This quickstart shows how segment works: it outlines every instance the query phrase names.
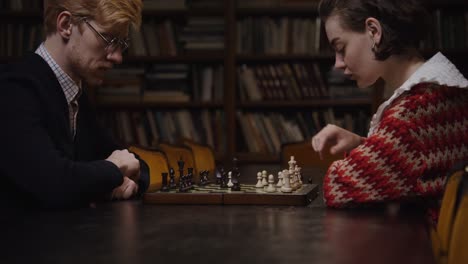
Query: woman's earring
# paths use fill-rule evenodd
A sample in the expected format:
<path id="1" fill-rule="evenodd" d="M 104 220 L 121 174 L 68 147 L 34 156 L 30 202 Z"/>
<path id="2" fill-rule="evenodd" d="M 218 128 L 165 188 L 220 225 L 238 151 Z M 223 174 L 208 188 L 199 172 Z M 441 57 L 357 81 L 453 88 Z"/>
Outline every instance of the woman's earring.
<path id="1" fill-rule="evenodd" d="M 373 52 L 376 52 L 376 43 L 374 39 L 372 39 L 373 44 L 371 49 L 372 49 Z"/>

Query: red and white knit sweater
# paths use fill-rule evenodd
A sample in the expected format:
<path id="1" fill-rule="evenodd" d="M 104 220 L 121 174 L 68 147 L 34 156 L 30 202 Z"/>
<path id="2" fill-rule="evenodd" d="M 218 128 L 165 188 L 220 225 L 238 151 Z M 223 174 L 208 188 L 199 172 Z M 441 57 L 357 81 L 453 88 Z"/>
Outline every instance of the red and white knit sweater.
<path id="1" fill-rule="evenodd" d="M 427 197 L 440 198 L 448 171 L 457 161 L 468 160 L 468 89 L 444 86 L 432 83 L 420 83 L 400 95 L 388 105 L 382 113 L 379 123 L 372 129 L 369 137 L 365 139 L 363 143 L 349 153 L 345 159 L 334 162 L 330 167 L 325 177 L 323 190 L 326 204 L 331 207 L 344 207 L 366 203 L 407 200 L 413 197 Z"/>

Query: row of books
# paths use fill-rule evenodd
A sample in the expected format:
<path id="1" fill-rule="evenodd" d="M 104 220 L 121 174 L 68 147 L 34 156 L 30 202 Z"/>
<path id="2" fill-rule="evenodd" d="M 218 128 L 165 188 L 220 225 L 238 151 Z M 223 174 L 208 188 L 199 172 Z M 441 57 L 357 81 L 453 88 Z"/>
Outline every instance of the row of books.
<path id="1" fill-rule="evenodd" d="M 34 51 L 42 41 L 44 36 L 42 25 L 18 24 L 9 23 L 5 24 L 0 22 L 0 56 L 19 56 L 23 55 L 27 51 Z"/>
<path id="2" fill-rule="evenodd" d="M 426 39 L 421 44 L 421 48 L 426 49 L 436 49 L 455 50 L 468 48 L 468 11 L 461 10 L 451 11 L 445 11 L 438 9 L 433 12 L 432 16 L 433 30 L 429 30 Z"/>
<path id="3" fill-rule="evenodd" d="M 99 119 L 103 127 L 107 128 L 112 135 L 121 142 L 128 144 L 138 144 L 144 146 L 155 146 L 160 142 L 166 142 L 174 144 L 181 138 L 187 138 L 200 143 L 209 145 L 218 152 L 222 153 L 226 150 L 225 125 L 224 111 L 216 110 L 212 111 L 204 110 L 196 112 L 189 112 L 188 110 L 166 111 L 159 111 L 152 109 L 147 109 L 144 111 L 130 111 L 100 112 Z"/>
<path id="4" fill-rule="evenodd" d="M 240 19 L 237 23 L 237 53 L 242 54 L 315 54 L 327 48 L 326 39 L 321 28 L 321 22 L 317 17 L 305 18 L 294 18 L 282 17 L 278 18 L 260 17 L 256 18 L 247 17 Z M 188 17 L 186 22 L 175 23 L 171 20 L 145 20 L 140 31 L 130 31 L 131 44 L 129 50 L 129 55 L 140 56 L 175 56 L 181 54 L 206 50 L 224 50 L 224 38 L 225 26 L 223 17 Z M 428 30 L 427 36 L 420 44 L 421 49 L 428 50 L 436 49 L 451 50 L 464 49 L 468 48 L 468 11 L 445 11 L 438 9 L 433 12 L 433 29 Z M 0 21 L 0 56 L 19 56 L 34 49 L 43 40 L 43 29 L 41 25 L 22 22 L 16 23 Z"/>
<path id="5" fill-rule="evenodd" d="M 241 8 L 245 8 L 278 7 L 289 7 L 293 6 L 304 7 L 316 7 L 319 1 L 320 0 L 237 0 L 237 6 Z"/>
<path id="6" fill-rule="evenodd" d="M 126 144 L 137 144 L 145 146 L 155 146 L 160 142 L 177 143 L 178 138 L 188 138 L 200 143 L 209 145 L 222 154 L 226 150 L 225 123 L 224 111 L 218 110 L 204 110 L 193 112 L 187 110 L 161 111 L 153 109 L 147 109 L 143 111 L 130 111 L 100 112 L 99 119 L 102 125 L 117 139 Z M 321 111 L 287 113 L 268 112 L 270 113 L 237 112 L 238 129 L 241 133 L 237 151 L 247 151 L 257 153 L 269 153 L 276 154 L 280 152 L 281 145 L 285 143 L 300 141 L 310 138 L 327 124 L 334 124 L 364 136 L 367 132 L 369 121 L 369 114 L 362 110 L 351 113 L 346 112 L 340 116 L 336 116 L 332 107 Z"/>
<path id="7" fill-rule="evenodd" d="M 42 1 L 34 0 L 3 0 L 1 1 L 0 2 L 0 7 L 2 10 L 21 11 L 27 10 L 30 11 L 35 11 L 42 10 L 43 6 L 43 5 Z"/>
<path id="8" fill-rule="evenodd" d="M 215 0 L 144 0 L 144 10 L 152 11 L 153 10 L 179 10 L 199 8 L 223 8 L 223 1 Z"/>
<path id="9" fill-rule="evenodd" d="M 222 102 L 224 95 L 224 68 L 222 65 L 178 64 L 154 64 L 149 69 L 139 68 L 124 68 L 114 69 L 108 72 L 103 86 L 97 88 L 96 95 L 99 103 L 119 103 L 186 102 L 192 101 L 201 102 Z"/>
<path id="10" fill-rule="evenodd" d="M 147 10 L 183 9 L 198 8 L 223 8 L 223 1 L 215 0 L 144 0 L 144 9 Z M 241 8 L 262 7 L 276 7 L 293 6 L 310 7 L 314 7 L 318 4 L 318 0 L 236 0 L 237 7 Z"/>
<path id="11" fill-rule="evenodd" d="M 239 146 L 239 151 L 247 151 L 257 153 L 270 153 L 275 154 L 280 153 L 282 144 L 292 142 L 302 141 L 310 138 L 323 128 L 327 124 L 334 124 L 361 135 L 366 135 L 370 119 L 368 114 L 361 110 L 354 113 L 343 113 L 343 115 L 338 117 L 332 107 L 321 111 L 286 113 L 281 113 L 273 112 L 265 113 L 237 112 L 236 117 L 242 133 L 243 141 Z"/>
<path id="12" fill-rule="evenodd" d="M 317 63 L 281 63 L 279 64 L 261 64 L 249 66 L 244 65 L 238 69 L 239 88 L 240 100 L 248 101 L 285 100 L 283 99 L 300 100 L 329 97 L 332 98 L 342 98 L 371 97 L 371 89 L 358 89 L 353 81 L 348 80 L 342 71 L 332 68 L 327 74 L 323 74 L 322 70 Z"/>
<path id="13" fill-rule="evenodd" d="M 248 17 L 237 21 L 237 54 L 316 54 L 324 44 L 321 44 L 322 35 L 321 22 L 320 18 L 294 18 L 282 17 L 278 18 L 262 17 Z"/>
<path id="14" fill-rule="evenodd" d="M 271 64 L 248 66 L 245 65 L 239 68 L 238 73 L 240 96 L 242 100 L 247 101 L 280 100 L 289 99 L 293 100 L 315 98 L 328 96 L 328 92 L 325 85 L 321 72 L 317 63 L 308 64 L 298 63 L 283 63 L 279 64 Z"/>
<path id="15" fill-rule="evenodd" d="M 167 19 L 162 21 L 150 20 L 144 22 L 140 31 L 130 31 L 131 44 L 129 50 L 129 54 L 135 56 L 174 56 L 187 52 L 191 52 L 203 50 L 222 50 L 224 47 L 224 22 L 223 18 L 217 17 L 189 17 L 185 24 L 179 23 L 175 23 L 171 20 Z"/>

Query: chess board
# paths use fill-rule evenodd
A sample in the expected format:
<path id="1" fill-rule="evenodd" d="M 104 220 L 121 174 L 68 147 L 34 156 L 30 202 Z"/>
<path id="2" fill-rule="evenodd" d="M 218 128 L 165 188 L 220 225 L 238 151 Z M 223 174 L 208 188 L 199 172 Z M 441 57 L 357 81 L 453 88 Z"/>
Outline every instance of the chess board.
<path id="1" fill-rule="evenodd" d="M 317 197 L 319 187 L 315 184 L 303 184 L 301 188 L 290 193 L 283 193 L 279 191 L 272 193 L 268 193 L 262 188 L 256 188 L 254 184 L 241 184 L 241 191 L 232 191 L 228 188 L 221 188 L 216 184 L 209 184 L 211 185 L 201 186 L 195 185 L 194 188 L 186 192 L 179 192 L 176 190 L 171 190 L 167 192 L 158 191 L 145 193 L 143 197 L 143 202 L 149 204 L 196 204 L 241 205 L 285 205 L 304 206 L 308 204 Z"/>

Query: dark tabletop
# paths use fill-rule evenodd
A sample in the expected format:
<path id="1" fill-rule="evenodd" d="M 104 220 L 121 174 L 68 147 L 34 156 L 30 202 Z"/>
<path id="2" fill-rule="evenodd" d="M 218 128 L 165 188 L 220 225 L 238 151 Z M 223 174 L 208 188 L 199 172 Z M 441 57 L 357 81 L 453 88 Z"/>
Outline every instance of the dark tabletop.
<path id="1" fill-rule="evenodd" d="M 423 215 L 405 211 L 395 215 L 389 214 L 387 210 L 337 210 L 325 209 L 319 197 L 315 202 L 306 207 L 274 206 L 179 206 L 144 205 L 139 201 L 129 201 L 100 204 L 93 208 L 61 212 L 20 212 L 0 215 L 3 232 L 0 263 L 274 263 L 409 263 L 433 263 L 429 237 Z"/>

